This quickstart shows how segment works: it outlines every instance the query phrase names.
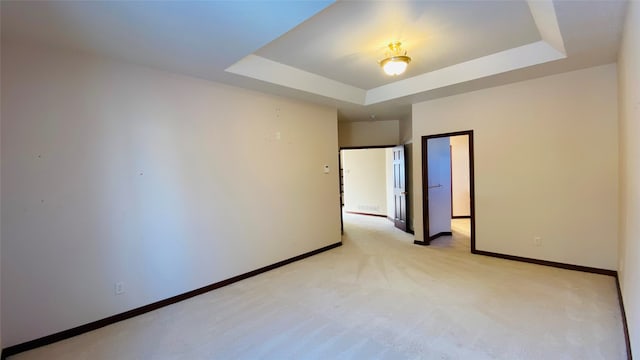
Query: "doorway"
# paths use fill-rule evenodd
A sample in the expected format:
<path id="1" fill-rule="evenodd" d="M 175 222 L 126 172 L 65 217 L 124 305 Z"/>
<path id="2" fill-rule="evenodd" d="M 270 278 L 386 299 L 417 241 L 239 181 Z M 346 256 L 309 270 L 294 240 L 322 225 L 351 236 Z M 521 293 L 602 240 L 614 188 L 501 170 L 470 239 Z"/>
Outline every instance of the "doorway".
<path id="1" fill-rule="evenodd" d="M 339 157 L 340 169 L 340 196 L 341 212 L 355 214 L 385 217 L 396 227 L 405 232 L 412 232 L 408 215 L 409 200 L 409 189 L 407 185 L 409 175 L 405 162 L 406 156 L 405 145 L 391 146 L 357 147 L 341 148 Z"/>
<path id="2" fill-rule="evenodd" d="M 431 241 L 443 236 L 452 235 L 452 219 L 469 219 L 470 245 L 471 252 L 475 252 L 475 213 L 474 172 L 473 130 L 422 136 L 422 187 L 424 240 L 413 242 L 419 245 L 430 245 Z M 460 196 L 464 191 L 454 192 L 454 168 L 453 164 L 455 159 L 460 160 L 466 160 L 468 175 L 467 181 L 468 203 L 466 207 L 460 200 Z M 454 154 L 451 138 L 455 138 L 466 145 L 466 150 L 461 154 L 459 150 Z"/>

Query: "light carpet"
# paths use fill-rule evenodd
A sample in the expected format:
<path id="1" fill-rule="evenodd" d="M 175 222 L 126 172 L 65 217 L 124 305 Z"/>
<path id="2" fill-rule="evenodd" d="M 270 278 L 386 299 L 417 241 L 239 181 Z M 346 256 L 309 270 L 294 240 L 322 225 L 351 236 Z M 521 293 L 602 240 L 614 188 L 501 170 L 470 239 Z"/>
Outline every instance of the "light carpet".
<path id="1" fill-rule="evenodd" d="M 170 306 L 73 338 L 17 355 L 11 359 L 625 359 L 625 347 L 614 277 L 609 277 L 469 254 L 468 220 L 456 220 L 453 224 L 454 235 L 436 240 L 429 248 L 413 245 L 413 237 L 396 229 L 387 219 L 345 213 L 345 233 L 341 247 Z"/>

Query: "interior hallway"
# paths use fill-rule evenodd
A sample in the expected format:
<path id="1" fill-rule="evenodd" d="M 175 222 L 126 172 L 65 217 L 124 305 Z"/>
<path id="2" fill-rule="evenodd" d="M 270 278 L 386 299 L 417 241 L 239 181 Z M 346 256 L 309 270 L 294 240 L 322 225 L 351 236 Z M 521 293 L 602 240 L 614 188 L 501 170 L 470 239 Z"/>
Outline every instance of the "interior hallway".
<path id="1" fill-rule="evenodd" d="M 373 359 L 624 359 L 626 354 L 615 284 L 613 277 L 572 271 L 469 254 L 464 220 L 454 222 L 454 235 L 434 241 L 432 247 L 413 246 L 413 236 L 398 230 L 385 218 L 345 214 L 345 232 L 343 246 L 171 306 L 64 341 L 18 355 L 11 359 Z"/>

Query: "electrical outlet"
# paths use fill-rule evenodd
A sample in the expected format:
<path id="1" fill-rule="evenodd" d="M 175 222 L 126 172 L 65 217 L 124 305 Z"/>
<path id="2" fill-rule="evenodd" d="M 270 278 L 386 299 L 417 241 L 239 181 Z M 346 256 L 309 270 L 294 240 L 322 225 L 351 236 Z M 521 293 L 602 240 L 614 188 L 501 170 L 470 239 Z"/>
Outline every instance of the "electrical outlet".
<path id="1" fill-rule="evenodd" d="M 124 287 L 124 283 L 122 282 L 116 282 L 114 285 L 114 292 L 116 295 L 120 295 L 124 293 L 125 292 Z"/>
<path id="2" fill-rule="evenodd" d="M 542 238 L 538 236 L 537 236 L 533 238 L 533 242 L 534 246 L 538 247 L 542 246 Z"/>

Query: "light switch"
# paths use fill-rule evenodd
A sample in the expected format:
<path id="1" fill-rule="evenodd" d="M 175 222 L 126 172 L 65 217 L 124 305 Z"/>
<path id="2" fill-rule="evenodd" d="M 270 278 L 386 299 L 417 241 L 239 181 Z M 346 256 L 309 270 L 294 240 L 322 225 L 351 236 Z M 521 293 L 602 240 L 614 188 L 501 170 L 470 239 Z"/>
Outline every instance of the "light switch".
<path id="1" fill-rule="evenodd" d="M 330 168 L 329 165 L 324 165 L 324 173 L 327 174 L 330 172 Z"/>

